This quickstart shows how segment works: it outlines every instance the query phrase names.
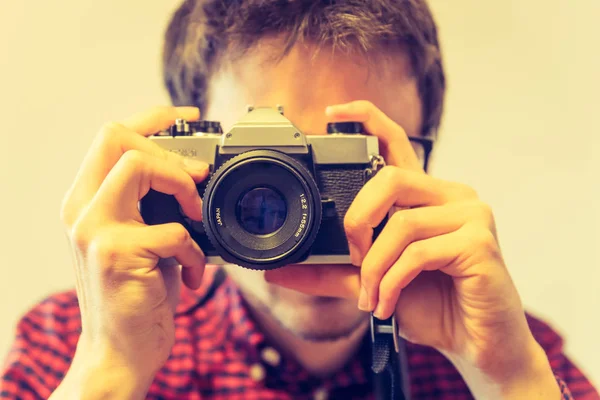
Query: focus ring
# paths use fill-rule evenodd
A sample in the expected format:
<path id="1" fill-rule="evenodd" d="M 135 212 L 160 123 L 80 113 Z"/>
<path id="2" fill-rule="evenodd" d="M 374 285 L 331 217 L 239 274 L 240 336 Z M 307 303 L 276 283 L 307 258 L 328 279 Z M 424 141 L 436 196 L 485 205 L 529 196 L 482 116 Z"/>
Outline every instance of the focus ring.
<path id="1" fill-rule="evenodd" d="M 203 198 L 203 222 L 207 236 L 221 257 L 227 262 L 252 269 L 272 269 L 300 261 L 306 256 L 316 237 L 321 221 L 321 201 L 318 188 L 311 173 L 297 160 L 282 152 L 271 150 L 252 150 L 238 155 L 223 163 L 211 177 L 206 187 Z M 243 193 L 258 187 L 271 187 L 283 193 L 289 212 L 282 227 L 272 234 L 266 235 L 253 235 L 244 229 L 235 215 L 236 205 Z"/>

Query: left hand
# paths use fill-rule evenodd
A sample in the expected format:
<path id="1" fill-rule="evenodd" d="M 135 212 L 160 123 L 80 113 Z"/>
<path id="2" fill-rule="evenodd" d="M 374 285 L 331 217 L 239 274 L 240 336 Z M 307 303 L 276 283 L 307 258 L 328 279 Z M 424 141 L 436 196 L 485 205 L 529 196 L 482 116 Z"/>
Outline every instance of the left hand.
<path id="1" fill-rule="evenodd" d="M 478 199 L 475 191 L 466 185 L 444 181 L 425 174 L 403 129 L 368 101 L 358 101 L 327 108 L 331 121 L 361 121 L 369 133 L 379 138 L 381 151 L 387 163 L 360 191 L 346 214 L 344 223 L 353 263 L 360 268 L 345 265 L 291 266 L 266 272 L 267 281 L 309 294 L 359 299 L 359 309 L 373 312 L 380 319 L 388 318 L 395 312 L 401 335 L 411 342 L 434 347 L 445 354 L 454 362 L 473 367 L 495 382 L 531 374 L 531 370 L 548 372 L 547 359 L 529 330 L 520 298 L 504 263 L 498 243 L 493 215 L 489 206 Z M 402 208 L 393 213 L 380 235 L 372 242 L 373 230 L 394 207 Z"/>

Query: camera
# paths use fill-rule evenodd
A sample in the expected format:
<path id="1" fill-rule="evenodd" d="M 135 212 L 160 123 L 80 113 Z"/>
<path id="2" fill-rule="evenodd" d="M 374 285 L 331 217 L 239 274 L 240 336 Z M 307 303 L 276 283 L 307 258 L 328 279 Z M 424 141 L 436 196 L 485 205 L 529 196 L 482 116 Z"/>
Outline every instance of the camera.
<path id="1" fill-rule="evenodd" d="M 203 251 L 209 264 L 233 264 L 256 270 L 268 270 L 291 264 L 339 264 L 350 263 L 348 245 L 344 230 L 343 221 L 348 208 L 364 184 L 384 165 L 376 137 L 364 134 L 362 123 L 353 122 L 333 123 L 327 124 L 327 135 L 305 135 L 283 115 L 283 107 L 248 107 L 247 113 L 225 134 L 219 122 L 178 120 L 166 131 L 155 134 L 149 138 L 162 147 L 177 154 L 206 162 L 210 167 L 209 178 L 196 186 L 203 201 L 203 221 L 193 221 L 184 214 L 175 197 L 152 190 L 139 202 L 140 211 L 145 223 L 150 225 L 177 222 L 185 227 Z M 375 230 L 376 236 L 383 226 L 384 221 Z"/>

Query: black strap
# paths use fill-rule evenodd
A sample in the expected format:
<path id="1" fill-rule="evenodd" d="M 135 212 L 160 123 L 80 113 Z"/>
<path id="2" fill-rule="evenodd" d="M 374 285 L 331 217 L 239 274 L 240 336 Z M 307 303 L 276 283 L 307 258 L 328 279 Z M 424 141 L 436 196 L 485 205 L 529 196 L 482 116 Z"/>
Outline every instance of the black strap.
<path id="1" fill-rule="evenodd" d="M 404 345 L 398 336 L 395 316 L 385 320 L 379 320 L 371 314 L 372 366 L 375 396 L 377 400 L 408 400 L 407 370 L 405 365 L 401 366 L 401 362 L 404 358 Z"/>

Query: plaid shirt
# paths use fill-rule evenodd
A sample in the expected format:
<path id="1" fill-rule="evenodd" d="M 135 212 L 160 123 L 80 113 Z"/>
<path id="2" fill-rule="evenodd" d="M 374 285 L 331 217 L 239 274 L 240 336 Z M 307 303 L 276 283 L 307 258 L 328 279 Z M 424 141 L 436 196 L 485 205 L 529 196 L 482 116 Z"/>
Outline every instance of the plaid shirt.
<path id="1" fill-rule="evenodd" d="M 226 277 L 218 286 L 214 284 L 217 269 L 209 268 L 206 272 L 203 287 L 196 291 L 183 288 L 181 302 L 176 313 L 176 341 L 169 359 L 157 375 L 147 395 L 147 399 L 315 399 L 373 399 L 370 366 L 370 348 L 366 339 L 357 357 L 330 379 L 318 379 L 311 376 L 294 359 L 285 359 L 268 341 L 252 320 L 238 289 L 231 279 Z M 76 294 L 71 291 L 52 296 L 36 306 L 24 316 L 18 325 L 16 340 L 8 356 L 0 383 L 0 399 L 47 399 L 59 384 L 69 367 L 80 334 L 81 324 Z M 407 354 L 410 376 L 410 390 L 414 399 L 471 399 L 472 395 L 464 381 L 452 364 L 434 349 L 407 343 Z M 532 317 L 528 317 L 531 330 L 548 355 L 562 390 L 564 399 L 600 399 L 590 383 L 562 352 L 562 339 L 546 325 Z"/>

